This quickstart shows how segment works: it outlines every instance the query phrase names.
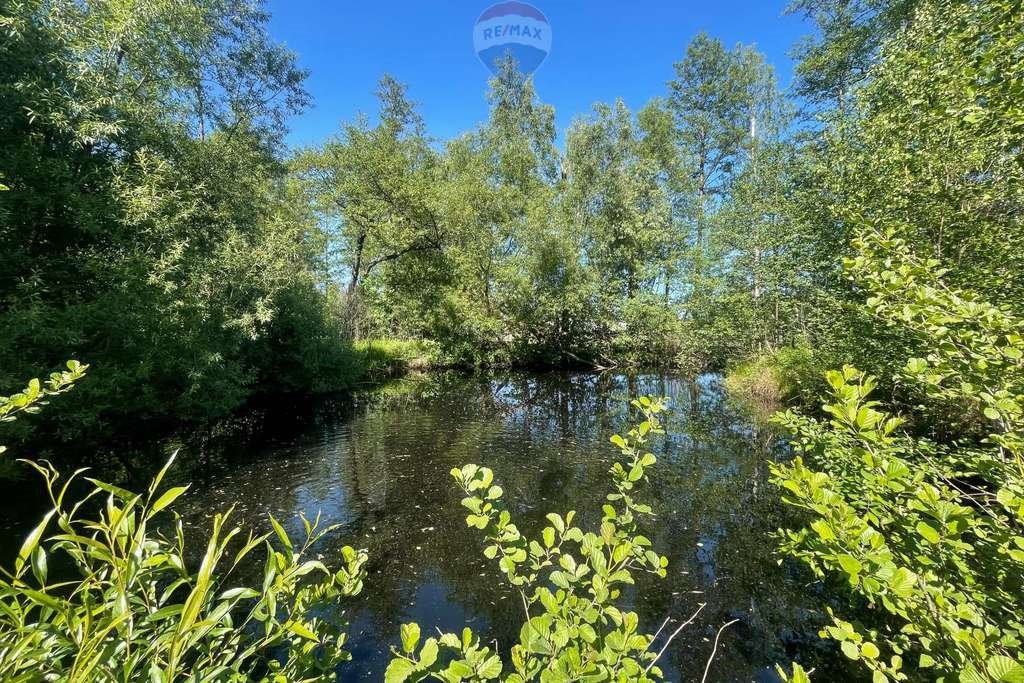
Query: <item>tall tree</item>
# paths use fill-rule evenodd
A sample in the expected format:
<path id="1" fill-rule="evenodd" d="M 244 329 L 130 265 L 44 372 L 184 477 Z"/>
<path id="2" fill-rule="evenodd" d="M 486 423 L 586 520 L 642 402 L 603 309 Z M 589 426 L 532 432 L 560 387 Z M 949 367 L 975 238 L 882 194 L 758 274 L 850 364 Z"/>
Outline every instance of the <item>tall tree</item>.
<path id="1" fill-rule="evenodd" d="M 306 247 L 316 240 L 306 225 L 285 229 L 277 218 L 284 199 L 283 168 L 277 155 L 286 116 L 302 108 L 308 99 L 293 55 L 268 37 L 263 7 L 247 0 L 119 1 L 27 0 L 5 4 L 0 13 L 0 134 L 5 139 L 0 158 L 9 190 L 0 197 L 0 330 L 6 342 L 0 354 L 0 383 L 74 355 L 93 365 L 94 375 L 65 412 L 72 431 L 139 417 L 220 415 L 247 397 L 260 370 L 252 363 L 256 347 L 266 340 L 291 274 L 308 266 Z M 134 402 L 123 401 L 126 388 L 133 387 Z"/>
<path id="2" fill-rule="evenodd" d="M 689 226 L 688 267 L 684 274 L 690 337 L 707 336 L 713 342 L 697 341 L 691 350 L 695 366 L 720 363 L 726 357 L 740 352 L 748 343 L 744 340 L 746 324 L 732 324 L 740 316 L 723 305 L 730 294 L 724 287 L 736 264 L 737 240 L 723 240 L 713 232 L 725 230 L 722 225 L 740 177 L 766 184 L 778 165 L 757 164 L 762 147 L 778 141 L 787 124 L 787 112 L 770 67 L 753 47 L 738 46 L 727 50 L 720 41 L 700 33 L 690 44 L 683 60 L 675 64 L 676 78 L 669 82 L 669 96 L 665 105 L 674 122 L 675 162 L 679 168 L 673 172 L 677 218 Z M 758 233 L 764 220 L 752 210 L 745 212 L 747 223 L 741 228 L 734 222 L 739 213 L 728 214 L 734 223 L 727 228 L 734 236 L 746 231 L 742 243 L 751 249 L 749 274 L 759 271 L 762 246 L 747 237 Z M 760 296 L 762 284 L 748 279 L 750 296 Z M 749 192 L 739 198 L 754 199 Z"/>
<path id="3" fill-rule="evenodd" d="M 794 0 L 786 11 L 801 15 L 813 22 L 816 28 L 816 35 L 803 40 L 794 48 L 794 55 L 797 59 L 795 93 L 815 107 L 832 106 L 841 108 L 848 100 L 854 87 L 865 82 L 872 66 L 878 60 L 880 47 L 886 39 L 907 26 L 921 0 Z"/>

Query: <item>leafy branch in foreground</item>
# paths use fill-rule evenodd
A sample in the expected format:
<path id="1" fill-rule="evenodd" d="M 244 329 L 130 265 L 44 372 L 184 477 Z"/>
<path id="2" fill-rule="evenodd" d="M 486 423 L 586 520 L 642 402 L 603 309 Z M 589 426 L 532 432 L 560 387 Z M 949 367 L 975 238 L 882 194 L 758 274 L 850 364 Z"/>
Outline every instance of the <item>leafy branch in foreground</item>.
<path id="1" fill-rule="evenodd" d="M 77 381 L 83 378 L 89 366 L 82 364 L 75 360 L 71 360 L 66 363 L 67 370 L 52 373 L 46 381 L 42 383 L 37 377 L 30 380 L 24 391 L 8 396 L 0 396 L 0 423 L 14 421 L 20 413 L 30 414 L 38 412 L 42 406 L 47 404 L 46 398 L 68 392 Z M 0 444 L 0 455 L 6 451 L 6 447 Z"/>
<path id="2" fill-rule="evenodd" d="M 822 635 L 839 641 L 843 654 L 868 666 L 876 682 L 920 676 L 973 683 L 1024 681 L 1024 622 L 1020 619 L 1024 582 L 1024 479 L 1022 467 L 1024 423 L 1024 321 L 969 292 L 948 285 L 936 259 L 921 260 L 894 234 L 865 229 L 854 243 L 859 255 L 846 266 L 870 291 L 868 306 L 883 322 L 903 327 L 917 336 L 926 353 L 907 362 L 901 377 L 922 389 L 938 406 L 982 427 L 983 438 L 944 445 L 903 433 L 903 420 L 880 409 L 880 403 L 871 399 L 875 379 L 851 367 L 827 373 L 833 394 L 823 409 L 832 417 L 825 423 L 789 411 L 778 418 L 793 436 L 798 456 L 793 462 L 771 466 L 774 479 L 785 491 L 783 500 L 809 514 L 809 526 L 784 534 L 783 551 L 804 561 L 818 577 L 844 576 L 854 603 L 871 623 L 835 618 Z"/>
<path id="3" fill-rule="evenodd" d="M 703 606 L 669 635 L 658 653 L 652 650 L 656 637 L 639 632 L 639 615 L 616 606 L 623 585 L 633 585 L 635 571 L 665 576 L 668 560 L 653 550 L 651 541 L 637 531 L 639 518 L 652 515 L 651 507 L 635 499 L 636 487 L 647 480 L 647 471 L 657 460 L 647 449 L 649 439 L 664 432 L 659 417 L 666 408 L 666 400 L 643 397 L 632 402 L 644 420 L 624 434 L 610 438 L 624 456 L 609 469 L 614 491 L 608 494 L 599 533 L 585 532 L 573 524 L 575 512 L 547 514 L 550 525 L 544 528 L 539 539 L 527 539 L 513 522 L 502 501 L 503 491 L 488 468 L 470 464 L 450 472 L 467 495 L 461 503 L 468 509 L 467 524 L 483 531 L 486 539 L 485 557 L 494 560 L 520 595 L 525 618 L 518 643 L 511 648 L 511 672 L 506 672 L 500 655 L 481 645 L 478 637 L 467 627 L 460 635 L 444 633 L 420 643 L 421 628 L 415 623 L 402 626 L 402 644 L 385 673 L 388 683 L 431 679 L 449 682 L 489 680 L 502 677 L 510 683 L 532 680 L 551 681 L 655 680 L 664 677 L 656 663 L 674 637 L 697 616 Z"/>
<path id="4" fill-rule="evenodd" d="M 51 464 L 29 463 L 43 476 L 53 508 L 25 539 L 11 570 L 0 570 L 0 679 L 13 682 L 41 681 L 147 680 L 160 683 L 189 680 L 218 681 L 331 681 L 337 664 L 350 658 L 344 649 L 345 635 L 338 627 L 313 616 L 318 609 L 360 592 L 365 574 L 366 552 L 342 548 L 343 567 L 334 572 L 317 560 L 305 559 L 314 543 L 335 528 L 304 520 L 305 538 L 295 545 L 277 520 L 269 518 L 275 534 L 249 535 L 236 551 L 234 541 L 242 530 L 228 527 L 231 512 L 214 515 L 212 532 L 198 568 L 190 568 L 182 522 L 176 515 L 170 537 L 156 530 L 158 519 L 189 487 L 160 488 L 172 457 L 142 496 L 91 478 L 92 491 L 72 504 L 65 499 L 80 470 L 63 482 Z M 228 577 L 261 545 L 265 550 L 263 581 L 256 587 L 228 585 Z M 70 564 L 77 578 L 53 581 L 47 568 L 55 556 L 60 566 Z M 106 501 L 95 516 L 82 516 L 81 511 L 104 495 Z"/>

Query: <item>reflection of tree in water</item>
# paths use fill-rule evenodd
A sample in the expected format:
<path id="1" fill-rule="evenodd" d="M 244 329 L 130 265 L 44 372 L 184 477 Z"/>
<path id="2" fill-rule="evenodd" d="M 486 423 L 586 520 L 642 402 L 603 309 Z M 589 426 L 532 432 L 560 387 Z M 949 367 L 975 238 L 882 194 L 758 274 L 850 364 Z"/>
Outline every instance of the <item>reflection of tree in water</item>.
<path id="1" fill-rule="evenodd" d="M 472 461 L 493 468 L 520 527 L 529 535 L 538 535 L 545 512 L 578 509 L 583 526 L 597 523 L 608 484 L 607 471 L 616 453 L 607 438 L 625 424 L 628 397 L 647 393 L 670 396 L 674 401 L 666 439 L 655 448 L 661 462 L 644 493 L 658 516 L 646 525 L 658 548 L 671 561 L 668 579 L 641 578 L 636 607 L 652 633 L 665 616 L 687 617 L 700 601 L 709 603 L 699 619 L 671 648 L 670 679 L 699 679 L 715 628 L 735 616 L 742 621 L 725 634 L 712 679 L 749 681 L 774 662 L 789 660 L 786 648 L 795 633 L 814 631 L 800 620 L 801 591 L 775 563 L 768 534 L 780 524 L 777 492 L 765 486 L 766 461 L 777 454 L 778 435 L 741 416 L 726 403 L 713 376 L 690 382 L 664 375 L 542 374 L 512 373 L 500 376 L 439 375 L 406 382 L 360 400 L 339 418 L 320 412 L 254 462 L 230 468 L 192 497 L 194 524 L 210 509 L 240 499 L 247 521 L 257 520 L 266 509 L 288 518 L 322 509 L 325 521 L 345 525 L 320 551 L 329 558 L 336 547 L 348 543 L 368 548 L 371 557 L 365 593 L 348 608 L 355 661 L 341 670 L 344 679 L 381 675 L 401 622 L 415 619 L 424 626 L 458 630 L 469 619 L 476 630 L 506 649 L 517 635 L 523 614 L 493 564 L 484 560 L 478 531 L 466 528 L 459 495 L 448 473 L 451 468 Z"/>

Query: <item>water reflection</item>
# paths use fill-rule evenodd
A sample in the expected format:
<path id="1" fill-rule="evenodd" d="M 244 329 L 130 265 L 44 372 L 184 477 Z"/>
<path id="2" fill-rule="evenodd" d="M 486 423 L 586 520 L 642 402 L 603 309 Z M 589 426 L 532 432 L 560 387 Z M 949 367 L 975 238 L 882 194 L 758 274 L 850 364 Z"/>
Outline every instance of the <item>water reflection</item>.
<path id="1" fill-rule="evenodd" d="M 367 548 L 371 557 L 365 593 L 347 608 L 354 661 L 339 669 L 339 680 L 381 679 L 401 622 L 416 620 L 426 629 L 459 630 L 466 623 L 505 651 L 518 633 L 523 614 L 494 566 L 483 558 L 478 531 L 466 528 L 459 494 L 447 472 L 469 461 L 493 468 L 520 527 L 529 535 L 538 535 L 545 512 L 577 509 L 583 526 L 595 523 L 608 486 L 606 474 L 616 452 L 607 437 L 625 423 L 626 397 L 647 393 L 673 398 L 667 438 L 654 449 L 660 460 L 646 494 L 658 517 L 648 534 L 671 561 L 668 578 L 641 577 L 631 599 L 652 633 L 666 616 L 685 620 L 700 602 L 709 603 L 696 622 L 672 645 L 664 665 L 670 680 L 700 680 L 717 626 L 736 617 L 741 621 L 725 633 L 709 681 L 772 680 L 771 665 L 807 654 L 817 625 L 804 589 L 776 564 L 768 534 L 781 523 L 776 491 L 765 485 L 767 461 L 781 453 L 779 436 L 727 403 L 713 375 L 689 382 L 671 376 L 551 373 L 496 376 L 439 375 L 389 386 L 348 406 L 330 402 L 274 436 L 242 462 L 210 469 L 191 492 L 182 514 L 195 530 L 206 528 L 209 511 L 236 505 L 237 514 L 248 524 L 262 527 L 268 511 L 283 519 L 293 533 L 300 533 L 299 513 L 344 525 L 319 551 L 328 558 L 344 543 Z"/>

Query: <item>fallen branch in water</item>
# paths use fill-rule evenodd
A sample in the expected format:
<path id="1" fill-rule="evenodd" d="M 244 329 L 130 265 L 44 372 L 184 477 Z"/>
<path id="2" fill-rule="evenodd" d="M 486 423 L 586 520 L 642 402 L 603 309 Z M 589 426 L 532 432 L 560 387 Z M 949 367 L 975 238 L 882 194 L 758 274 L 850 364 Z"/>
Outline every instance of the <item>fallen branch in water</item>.
<path id="1" fill-rule="evenodd" d="M 654 659 L 649 663 L 644 672 L 645 674 L 649 672 L 666 650 L 673 640 L 687 625 L 691 624 L 701 611 L 706 607 L 707 603 L 701 603 L 697 610 L 672 633 Z M 655 635 L 655 639 L 667 623 L 667 618 L 659 630 Z"/>
<path id="2" fill-rule="evenodd" d="M 739 621 L 739 619 L 734 619 L 722 625 L 719 629 L 715 637 L 712 653 L 707 661 L 703 676 L 700 683 L 705 683 L 713 660 L 717 652 L 717 649 L 720 636 L 725 629 Z"/>

